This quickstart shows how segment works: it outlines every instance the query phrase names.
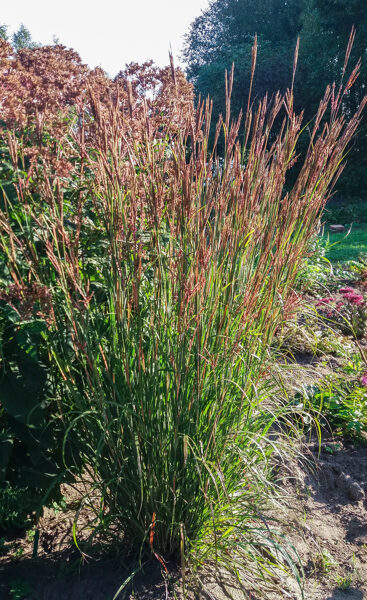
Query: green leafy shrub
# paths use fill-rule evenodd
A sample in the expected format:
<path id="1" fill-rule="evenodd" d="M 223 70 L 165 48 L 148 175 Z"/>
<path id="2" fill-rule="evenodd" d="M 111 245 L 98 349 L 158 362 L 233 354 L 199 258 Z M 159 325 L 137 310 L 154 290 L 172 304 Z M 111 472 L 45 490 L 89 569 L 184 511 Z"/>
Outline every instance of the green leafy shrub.
<path id="1" fill-rule="evenodd" d="M 42 337 L 46 330 L 46 322 L 34 314 L 39 306 L 41 294 L 29 293 L 26 299 L 14 296 L 14 290 L 1 291 L 0 308 L 0 340 L 1 358 L 0 399 L 0 484 L 6 486 L 2 490 L 0 528 L 15 527 L 23 527 L 28 514 L 34 512 L 39 513 L 44 502 L 58 496 L 63 473 L 61 452 L 62 430 L 57 425 L 57 420 L 52 418 L 52 385 L 47 355 Z"/>
<path id="2" fill-rule="evenodd" d="M 360 355 L 354 354 L 341 370 L 326 378 L 316 386 L 310 386 L 306 392 L 306 399 L 320 415 L 320 420 L 323 425 L 331 428 L 333 432 L 366 441 L 367 427 L 367 374 L 364 370 L 363 362 Z"/>
<path id="3" fill-rule="evenodd" d="M 329 389 L 322 389 L 315 387 L 312 391 L 312 402 L 314 406 L 325 418 L 335 432 L 344 434 L 350 437 L 361 437 L 362 433 L 367 433 L 367 392 L 364 386 L 357 385 L 356 387 L 348 386 L 340 386 L 334 385 Z"/>

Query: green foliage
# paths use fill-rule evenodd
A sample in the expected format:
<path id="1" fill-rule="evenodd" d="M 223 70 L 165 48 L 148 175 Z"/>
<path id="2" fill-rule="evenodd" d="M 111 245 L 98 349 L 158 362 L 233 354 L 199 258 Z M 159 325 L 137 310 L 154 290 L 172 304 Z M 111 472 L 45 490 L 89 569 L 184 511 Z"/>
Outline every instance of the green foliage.
<path id="1" fill-rule="evenodd" d="M 336 574 L 335 577 L 335 581 L 339 589 L 344 590 L 344 591 L 349 589 L 352 583 L 353 579 L 353 578 L 352 574 L 344 575 Z"/>
<path id="2" fill-rule="evenodd" d="M 20 487 L 2 482 L 0 489 L 0 531 L 5 531 L 9 529 L 21 529 L 27 526 L 30 522 L 32 512 L 39 507 L 40 498 L 33 488 L 25 487 Z"/>
<path id="3" fill-rule="evenodd" d="M 32 591 L 32 587 L 28 581 L 21 579 L 16 579 L 11 582 L 9 592 L 12 600 L 21 600 L 27 598 Z"/>
<path id="4" fill-rule="evenodd" d="M 341 371 L 329 376 L 317 385 L 308 387 L 305 398 L 320 415 L 320 421 L 325 426 L 330 427 L 334 433 L 341 434 L 351 438 L 364 439 L 367 433 L 367 378 L 364 373 L 362 364 L 357 354 L 353 360 L 348 361 Z"/>
<path id="5" fill-rule="evenodd" d="M 324 238 L 328 243 L 326 257 L 333 263 L 337 262 L 344 263 L 350 262 L 352 269 L 355 262 L 355 268 L 358 269 L 358 264 L 360 256 L 367 253 L 367 225 L 362 225 L 353 225 L 350 230 L 339 233 L 325 233 Z"/>
<path id="6" fill-rule="evenodd" d="M 334 204 L 330 203 L 326 208 L 323 215 L 327 223 L 332 224 L 352 225 L 356 226 L 367 223 L 367 202 L 361 199 L 360 202 L 346 202 Z"/>
<path id="7" fill-rule="evenodd" d="M 335 560 L 332 556 L 327 549 L 322 549 L 322 551 L 315 556 L 314 562 L 314 566 L 316 573 L 322 576 L 325 576 L 337 566 L 337 564 Z"/>
<path id="8" fill-rule="evenodd" d="M 330 262 L 326 256 L 329 247 L 328 240 L 318 234 L 311 240 L 309 248 L 309 254 L 304 260 L 299 272 L 297 285 L 299 290 L 314 295 L 322 293 L 329 286 L 333 271 Z"/>
<path id="9" fill-rule="evenodd" d="M 32 315 L 22 316 L 20 302 L 1 299 L 0 304 L 0 330 L 1 368 L 0 391 L 1 398 L 0 417 L 0 484 L 8 487 L 3 488 L 2 508 L 0 522 L 0 529 L 12 526 L 22 527 L 28 514 L 41 511 L 43 502 L 59 496 L 59 486 L 64 472 L 60 447 L 62 432 L 52 416 L 53 390 L 47 355 L 43 340 L 46 329 L 45 321 Z M 35 313 L 37 309 L 37 302 L 31 302 Z"/>
<path id="10" fill-rule="evenodd" d="M 17 50 L 20 50 L 28 48 L 35 48 L 39 45 L 33 41 L 31 34 L 24 24 L 21 24 L 18 30 L 13 34 L 11 39 L 13 47 Z"/>
<path id="11" fill-rule="evenodd" d="M 194 83 L 197 95 L 205 97 L 209 94 L 214 104 L 213 114 L 215 119 L 225 112 L 225 93 L 223 84 L 225 71 L 230 71 L 233 62 L 235 66 L 235 75 L 231 101 L 232 114 L 236 116 L 242 111 L 246 112 L 251 80 L 251 56 L 255 33 L 258 35 L 258 48 L 256 74 L 252 88 L 252 96 L 257 102 L 268 92 L 270 96 L 278 91 L 284 93 L 292 82 L 292 65 L 294 49 L 301 24 L 300 16 L 305 0 L 295 0 L 290 3 L 283 0 L 271 0 L 262 3 L 255 0 L 245 0 L 241 2 L 234 0 L 217 0 L 209 5 L 198 18 L 194 20 L 186 37 L 186 43 L 183 56 L 186 63 L 189 80 Z"/>
<path id="12" fill-rule="evenodd" d="M 359 59 L 365 55 L 367 22 L 364 0 L 355 0 L 347 3 L 343 0 L 295 0 L 288 2 L 281 0 L 269 0 L 265 2 L 254 0 L 215 0 L 193 22 L 187 35 L 183 56 L 187 65 L 188 76 L 195 85 L 196 92 L 204 98 L 210 91 L 214 101 L 214 110 L 216 115 L 225 111 L 225 98 L 222 85 L 225 70 L 229 71 L 233 61 L 235 65 L 236 80 L 233 91 L 232 113 L 246 112 L 249 89 L 248 83 L 251 66 L 251 47 L 256 33 L 259 38 L 258 62 L 253 85 L 252 96 L 255 102 L 267 92 L 271 95 L 291 87 L 292 79 L 292 57 L 298 36 L 300 36 L 299 58 L 295 86 L 297 109 L 305 108 L 305 124 L 310 123 L 321 99 L 321 91 L 335 80 L 338 87 L 342 75 L 345 52 L 353 25 L 358 27 L 350 58 L 350 67 L 344 77 L 345 81 Z M 348 166 L 339 183 L 339 191 L 346 197 L 361 197 L 367 186 L 366 120 L 365 121 L 350 152 Z M 352 113 L 365 95 L 366 62 L 362 60 L 361 75 L 357 84 L 344 98 L 344 109 L 346 114 Z M 308 144 L 310 132 L 306 129 L 300 150 L 303 156 Z"/>
<path id="13" fill-rule="evenodd" d="M 287 3 L 282 0 L 271 0 L 265 3 L 260 3 L 256 0 L 246 0 L 240 3 L 235 0 L 217 0 L 209 5 L 200 16 L 195 19 L 186 38 L 184 56 L 189 67 L 189 76 L 196 78 L 201 68 L 213 62 L 230 64 L 234 53 L 238 52 L 244 46 L 251 49 L 255 33 L 264 41 L 281 48 L 294 42 L 301 26 L 300 15 L 304 4 L 304 0 L 297 0 L 291 3 Z M 242 85 L 248 85 L 249 81 L 243 80 Z M 291 68 L 291 63 L 288 62 L 287 71 Z"/>

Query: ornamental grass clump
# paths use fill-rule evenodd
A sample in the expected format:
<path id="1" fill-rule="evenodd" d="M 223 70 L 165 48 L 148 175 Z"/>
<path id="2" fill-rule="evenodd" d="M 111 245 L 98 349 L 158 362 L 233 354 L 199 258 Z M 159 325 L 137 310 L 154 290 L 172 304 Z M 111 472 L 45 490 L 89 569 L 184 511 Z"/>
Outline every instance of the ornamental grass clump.
<path id="1" fill-rule="evenodd" d="M 187 564 L 224 566 L 237 575 L 244 590 L 253 589 L 260 576 L 270 582 L 295 566 L 281 536 L 266 521 L 266 506 L 276 492 L 270 471 L 272 461 L 287 451 L 291 417 L 272 389 L 268 346 L 294 301 L 293 292 L 299 269 L 317 227 L 318 217 L 340 173 L 345 150 L 360 121 L 362 107 L 347 122 L 341 113 L 343 90 L 327 89 L 311 128 L 309 148 L 293 187 L 285 192 L 286 175 L 296 161 L 303 116 L 294 113 L 292 91 L 249 105 L 246 115 L 230 120 L 230 101 L 234 69 L 226 80 L 227 110 L 216 126 L 215 142 L 209 146 L 212 104 L 208 99 L 194 106 L 192 90 L 180 71 L 172 67 L 158 71 L 149 64 L 140 69 L 133 65 L 112 82 L 99 72 L 82 73 L 83 87 L 43 121 L 38 113 L 17 127 L 3 126 L 3 152 L 8 154 L 13 186 L 6 188 L 1 213 L 1 250 L 11 285 L 45 288 L 52 297 L 45 336 L 56 382 L 55 414 L 65 428 L 65 445 L 73 439 L 75 466 L 65 457 L 68 468 L 87 471 L 102 500 L 96 511 L 95 530 L 117 526 L 123 533 L 126 550 L 140 556 L 150 554 L 167 570 L 166 561 L 180 559 L 184 576 Z M 218 137 L 224 136 L 224 157 L 217 156 Z M 281 418 L 275 435 L 271 428 Z"/>

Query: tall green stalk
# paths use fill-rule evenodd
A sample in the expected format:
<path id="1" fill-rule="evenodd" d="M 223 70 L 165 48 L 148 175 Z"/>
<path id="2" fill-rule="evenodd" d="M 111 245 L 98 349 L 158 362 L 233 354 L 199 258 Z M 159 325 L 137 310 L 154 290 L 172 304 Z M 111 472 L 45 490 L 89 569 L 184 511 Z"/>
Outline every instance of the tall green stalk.
<path id="1" fill-rule="evenodd" d="M 136 553 L 152 553 L 165 569 L 166 560 L 189 557 L 202 566 L 213 561 L 233 569 L 248 590 L 260 576 L 267 579 L 293 563 L 279 536 L 265 521 L 266 504 L 273 494 L 271 466 L 275 453 L 282 454 L 286 445 L 280 431 L 275 445 L 270 432 L 281 416 L 289 434 L 292 420 L 272 388 L 267 348 L 294 302 L 294 285 L 322 209 L 339 174 L 346 147 L 358 125 L 362 108 L 345 124 L 329 88 L 319 109 L 307 156 L 291 191 L 284 192 L 287 173 L 294 163 L 303 118 L 294 114 L 292 92 L 269 103 L 266 98 L 245 116 L 244 146 L 239 143 L 241 120 L 229 123 L 231 79 L 227 84 L 227 118 L 217 126 L 225 132 L 225 157 L 221 161 L 208 143 L 211 104 L 180 108 L 178 97 L 172 91 L 173 121 L 156 127 L 147 109 L 139 113 L 139 137 L 134 128 L 134 110 L 142 110 L 130 101 L 130 121 L 114 99 L 97 99 L 90 90 L 90 105 L 79 119 L 81 129 L 73 122 L 57 152 L 69 144 L 78 160 L 73 182 L 52 175 L 52 165 L 42 158 L 34 170 L 40 196 L 35 195 L 21 173 L 18 182 L 19 202 L 13 205 L 7 198 L 0 217 L 3 228 L 0 245 L 16 284 L 26 287 L 32 280 L 51 291 L 53 302 L 45 337 L 58 377 L 59 416 L 65 425 L 65 444 L 71 435 L 77 447 L 76 464 L 88 471 L 101 495 L 103 510 L 96 510 L 103 527 L 118 523 L 128 548 Z M 274 121 L 283 114 L 285 122 L 278 133 L 273 131 Z M 329 125 L 321 125 L 330 104 L 332 108 Z"/>

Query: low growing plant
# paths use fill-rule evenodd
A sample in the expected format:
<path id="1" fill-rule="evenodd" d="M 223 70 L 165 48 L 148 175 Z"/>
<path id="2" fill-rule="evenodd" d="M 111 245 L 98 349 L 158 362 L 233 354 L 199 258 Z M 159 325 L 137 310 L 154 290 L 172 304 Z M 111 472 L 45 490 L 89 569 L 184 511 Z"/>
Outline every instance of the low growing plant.
<path id="1" fill-rule="evenodd" d="M 309 387 L 306 392 L 306 398 L 317 411 L 320 416 L 320 421 L 325 427 L 330 427 L 334 433 L 345 435 L 352 438 L 365 439 L 367 432 L 367 372 L 363 371 L 360 360 L 350 361 L 337 373 L 324 379 L 317 385 Z"/>
<path id="2" fill-rule="evenodd" d="M 338 290 L 338 295 L 332 295 L 319 299 L 316 303 L 316 307 L 318 314 L 326 320 L 331 326 L 335 327 L 344 333 L 352 336 L 357 339 L 361 339 L 366 331 L 367 319 L 367 312 L 366 301 L 363 294 L 358 293 L 354 288 L 348 287 L 343 287 Z"/>

